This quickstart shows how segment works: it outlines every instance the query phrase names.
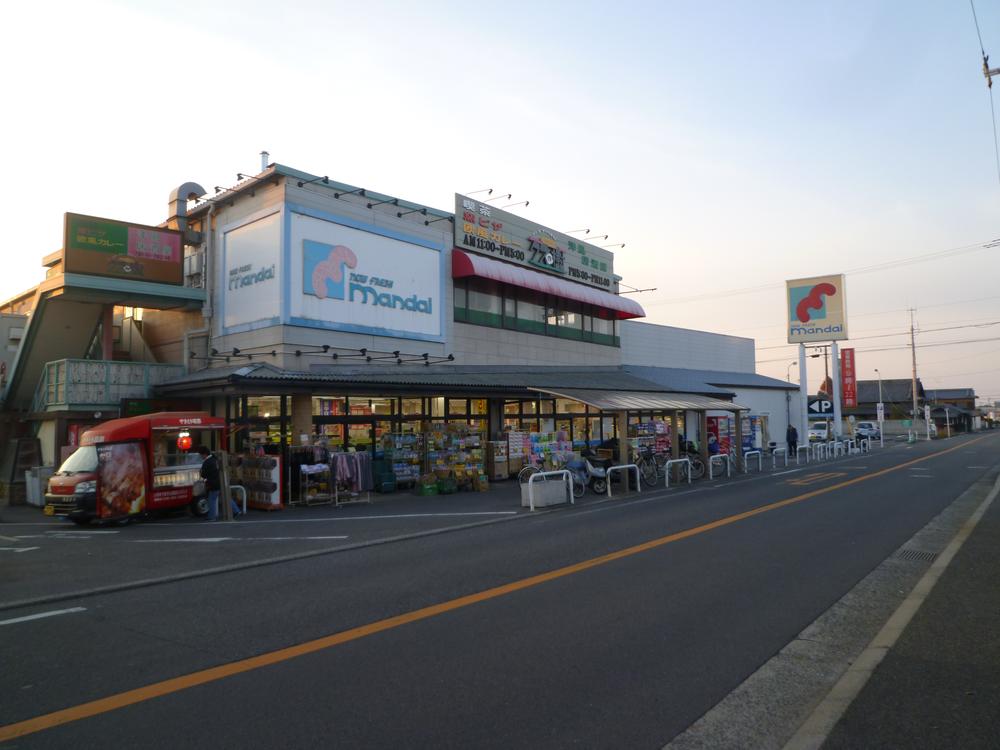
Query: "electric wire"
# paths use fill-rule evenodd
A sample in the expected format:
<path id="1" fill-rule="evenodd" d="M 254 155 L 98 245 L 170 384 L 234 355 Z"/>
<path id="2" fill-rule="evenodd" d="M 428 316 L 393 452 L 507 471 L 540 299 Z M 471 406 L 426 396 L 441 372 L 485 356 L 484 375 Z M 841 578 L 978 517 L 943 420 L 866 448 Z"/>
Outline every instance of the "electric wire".
<path id="1" fill-rule="evenodd" d="M 1000 141 L 998 139 L 995 106 L 992 90 L 992 80 L 989 74 L 988 62 L 988 58 L 985 51 L 978 19 L 973 0 L 970 0 L 970 6 L 972 13 L 979 43 L 983 64 L 984 73 L 988 80 L 988 91 L 989 95 L 994 143 L 995 160 L 997 171 L 998 183 L 1000 183 Z"/>

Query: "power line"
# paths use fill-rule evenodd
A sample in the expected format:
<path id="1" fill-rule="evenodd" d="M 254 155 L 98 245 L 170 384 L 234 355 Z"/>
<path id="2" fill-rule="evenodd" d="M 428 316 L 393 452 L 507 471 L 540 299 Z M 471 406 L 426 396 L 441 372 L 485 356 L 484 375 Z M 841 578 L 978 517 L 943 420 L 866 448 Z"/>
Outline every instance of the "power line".
<path id="1" fill-rule="evenodd" d="M 857 275 L 889 270 L 900 266 L 931 261 L 979 250 L 1000 247 L 1000 239 L 994 239 L 989 241 L 960 246 L 917 256 L 912 256 L 869 266 L 846 270 L 844 273 Z M 712 293 L 708 293 L 680 298 L 647 302 L 646 307 L 703 301 L 747 294 L 784 287 L 784 282 L 773 282 L 766 284 Z"/>
<path id="2" fill-rule="evenodd" d="M 994 341 L 1000 341 L 1000 337 L 990 337 L 992 338 L 972 339 L 943 342 L 938 342 L 923 344 L 918 344 L 915 348 L 927 348 Z M 911 348 L 909 344 L 896 346 L 878 348 L 856 349 L 857 353 L 906 350 Z M 781 362 L 786 360 L 788 356 L 776 359 L 762 360 L 757 360 L 756 363 L 760 364 L 772 362 Z"/>
<path id="3" fill-rule="evenodd" d="M 975 328 L 988 327 L 996 325 L 1000 325 L 1000 321 L 992 321 L 990 322 L 929 329 L 919 329 L 916 333 L 928 333 L 969 328 Z M 905 335 L 909 335 L 910 331 L 903 331 L 899 332 L 864 336 L 851 337 L 849 341 L 865 340 L 869 339 L 891 337 Z M 758 351 L 798 346 L 795 344 L 786 344 L 781 346 L 759 347 Z"/>
<path id="4" fill-rule="evenodd" d="M 973 0 L 970 0 L 970 5 L 979 42 L 980 50 L 983 63 L 983 72 L 988 82 L 988 89 L 991 111 L 991 118 L 994 140 L 994 147 L 998 181 L 1000 183 L 1000 141 L 998 141 L 997 130 L 995 106 L 992 90 L 992 75 L 995 71 L 990 70 L 988 62 L 988 57 L 985 52 L 980 28 Z"/>

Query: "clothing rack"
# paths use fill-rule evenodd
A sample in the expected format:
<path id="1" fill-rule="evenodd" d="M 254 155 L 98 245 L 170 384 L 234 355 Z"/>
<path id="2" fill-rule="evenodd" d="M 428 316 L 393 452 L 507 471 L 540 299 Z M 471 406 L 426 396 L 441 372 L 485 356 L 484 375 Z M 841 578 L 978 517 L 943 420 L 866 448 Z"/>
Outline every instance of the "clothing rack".
<path id="1" fill-rule="evenodd" d="M 354 503 L 371 503 L 371 492 L 373 488 L 372 462 L 371 455 L 367 452 L 344 453 L 340 452 L 330 454 L 330 465 L 333 478 L 334 496 L 333 501 L 337 506 Z"/>

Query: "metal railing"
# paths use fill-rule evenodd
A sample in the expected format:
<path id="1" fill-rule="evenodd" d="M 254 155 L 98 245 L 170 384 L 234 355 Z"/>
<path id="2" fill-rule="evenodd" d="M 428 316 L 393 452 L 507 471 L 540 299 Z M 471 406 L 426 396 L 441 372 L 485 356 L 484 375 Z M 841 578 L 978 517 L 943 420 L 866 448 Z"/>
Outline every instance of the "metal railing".
<path id="1" fill-rule="evenodd" d="M 797 467 L 799 464 L 800 456 L 804 455 L 807 463 L 809 463 L 811 459 L 815 457 L 812 445 L 808 444 L 797 446 L 795 455 Z"/>
<path id="2" fill-rule="evenodd" d="M 744 451 L 743 458 L 743 469 L 744 473 L 749 473 L 749 467 L 747 459 L 752 456 L 756 456 L 758 460 L 758 473 L 762 472 L 762 452 L 759 450 Z"/>
<path id="3" fill-rule="evenodd" d="M 635 470 L 636 486 L 637 491 L 641 491 L 641 486 L 639 470 L 637 464 L 624 464 L 609 467 L 606 472 L 607 484 L 607 495 L 610 499 L 612 496 L 612 487 L 611 476 L 614 471 L 624 471 Z"/>
<path id="4" fill-rule="evenodd" d="M 772 464 L 772 471 L 776 468 L 776 464 L 777 456 L 780 454 L 784 457 L 784 466 L 787 467 L 788 465 L 788 453 L 787 448 L 776 448 L 771 452 Z"/>
<path id="5" fill-rule="evenodd" d="M 731 478 L 732 472 L 732 462 L 729 454 L 717 454 L 709 456 L 708 467 L 710 480 L 714 479 L 713 469 L 715 460 L 724 460 L 726 465 L 726 476 Z"/>
<path id="6" fill-rule="evenodd" d="M 687 458 L 683 458 L 681 459 L 672 459 L 667 461 L 664 466 L 665 474 L 665 487 L 669 488 L 670 475 L 672 466 L 684 466 L 688 484 L 691 485 L 691 461 Z"/>
<path id="7" fill-rule="evenodd" d="M 43 366 L 41 376 L 33 397 L 32 410 L 38 412 L 100 406 L 118 406 L 124 398 L 145 398 L 151 395 L 153 386 L 184 375 L 184 366 L 141 362 L 126 362 L 99 360 L 62 359 L 49 362 Z"/>
<path id="8" fill-rule="evenodd" d="M 230 485 L 229 489 L 231 493 L 236 492 L 241 495 L 242 501 L 242 514 L 246 514 L 247 510 L 247 492 L 245 487 L 241 485 Z"/>

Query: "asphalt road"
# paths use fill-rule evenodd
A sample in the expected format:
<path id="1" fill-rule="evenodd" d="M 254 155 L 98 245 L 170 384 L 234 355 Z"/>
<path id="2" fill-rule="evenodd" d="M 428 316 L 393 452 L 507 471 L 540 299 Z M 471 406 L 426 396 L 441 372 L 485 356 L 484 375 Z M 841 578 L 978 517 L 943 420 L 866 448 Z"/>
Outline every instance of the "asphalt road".
<path id="1" fill-rule="evenodd" d="M 289 531 L 289 525 L 146 526 L 82 540 L 47 542 L 36 562 L 27 561 L 32 552 L 1 558 L 0 602 L 67 592 L 96 578 L 109 584 L 199 570 L 224 542 L 162 542 L 236 526 L 246 538 L 227 547 L 225 561 L 252 563 L 289 547 L 324 549 L 351 542 L 349 550 L 0 612 L 1 673 L 0 738 L 21 732 L 11 747 L 253 747 L 337 745 L 376 747 L 660 747 L 684 731 L 791 641 L 997 463 L 1000 435 L 988 434 L 877 451 L 873 454 L 799 467 L 798 471 L 685 487 L 474 527 L 455 519 L 357 519 L 346 540 L 265 538 L 337 536 L 327 528 Z M 466 528 L 367 546 L 362 544 L 449 526 Z M 0 536 L 26 529 L 2 524 Z M 39 619 L 19 618 L 79 608 Z"/>

